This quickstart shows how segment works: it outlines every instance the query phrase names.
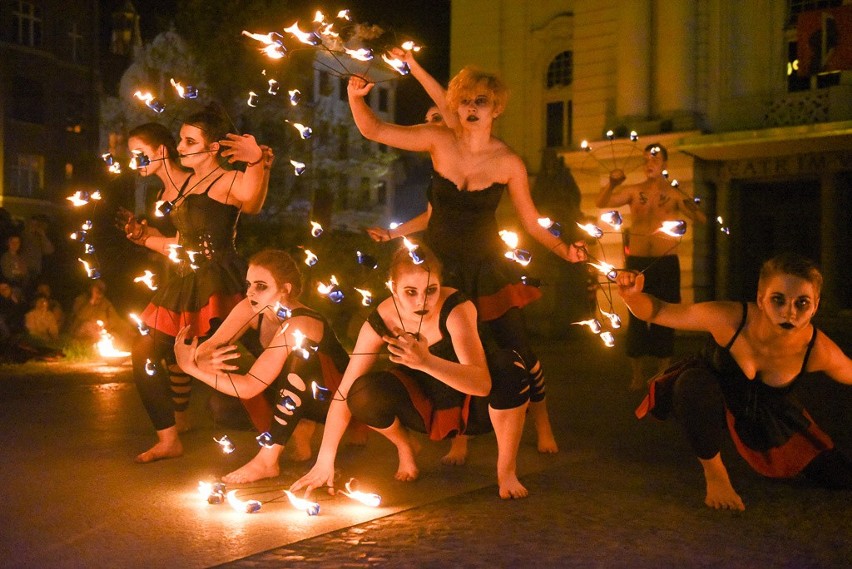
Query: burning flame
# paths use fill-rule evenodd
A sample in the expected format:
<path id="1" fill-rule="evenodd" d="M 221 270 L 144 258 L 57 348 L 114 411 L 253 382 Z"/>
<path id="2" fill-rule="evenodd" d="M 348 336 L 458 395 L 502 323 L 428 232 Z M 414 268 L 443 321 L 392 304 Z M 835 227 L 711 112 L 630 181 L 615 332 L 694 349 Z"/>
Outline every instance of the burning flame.
<path id="1" fill-rule="evenodd" d="M 318 237 L 323 234 L 323 229 L 321 225 L 319 223 L 312 221 L 310 221 L 311 227 L 311 233 L 312 237 Z"/>
<path id="2" fill-rule="evenodd" d="M 297 106 L 301 99 L 301 93 L 298 89 L 288 90 L 289 99 L 292 106 Z"/>
<path id="3" fill-rule="evenodd" d="M 284 490 L 285 495 L 287 496 L 291 504 L 295 508 L 306 512 L 310 516 L 319 515 L 320 507 L 318 503 L 303 499 L 296 496 L 288 490 Z"/>
<path id="4" fill-rule="evenodd" d="M 403 42 L 401 46 L 403 50 L 407 51 L 411 51 L 418 52 L 421 50 L 421 47 L 415 44 L 413 41 L 409 40 L 410 41 Z"/>
<path id="5" fill-rule="evenodd" d="M 105 329 L 103 321 L 97 319 L 97 323 L 100 328 L 99 334 L 100 338 L 96 345 L 97 350 L 102 357 L 111 358 L 122 358 L 130 356 L 130 352 L 118 350 L 113 344 L 113 336 Z"/>
<path id="6" fill-rule="evenodd" d="M 623 223 L 623 219 L 621 215 L 617 210 L 613 210 L 605 213 L 600 216 L 600 219 L 611 226 L 615 229 L 619 229 Z"/>
<path id="7" fill-rule="evenodd" d="M 138 329 L 141 335 L 148 335 L 150 331 L 147 325 L 142 321 L 140 317 L 134 313 L 129 313 L 129 317 L 135 322 Z"/>
<path id="8" fill-rule="evenodd" d="M 221 437 L 222 438 L 216 439 L 214 436 L 214 441 L 220 445 L 224 454 L 230 454 L 235 451 L 235 447 L 233 443 L 226 434 Z"/>
<path id="9" fill-rule="evenodd" d="M 588 142 L 587 140 L 582 140 L 581 144 L 580 145 L 581 150 L 583 150 L 589 152 L 591 151 L 591 147 Z"/>
<path id="10" fill-rule="evenodd" d="M 284 31 L 289 33 L 296 37 L 299 41 L 308 45 L 315 46 L 321 44 L 321 40 L 314 32 L 304 32 L 299 29 L 297 22 L 287 28 L 284 28 Z"/>
<path id="11" fill-rule="evenodd" d="M 596 319 L 588 319 L 590 320 L 585 320 L 571 323 L 574 325 L 583 325 L 588 326 L 593 333 L 597 334 L 601 333 L 602 327 L 601 323 Z"/>
<path id="12" fill-rule="evenodd" d="M 601 310 L 602 314 L 609 319 L 612 328 L 617 329 L 621 327 L 622 323 L 620 317 L 616 313 L 612 313 Z"/>
<path id="13" fill-rule="evenodd" d="M 92 267 L 85 259 L 77 258 L 83 265 L 86 272 L 88 278 L 96 279 L 100 276 L 99 272 L 96 267 Z"/>
<path id="14" fill-rule="evenodd" d="M 614 337 L 612 333 L 607 331 L 600 334 L 601 339 L 607 347 L 612 347 L 615 345 L 615 341 Z"/>
<path id="15" fill-rule="evenodd" d="M 344 48 L 345 52 L 354 59 L 361 61 L 369 61 L 373 59 L 374 55 L 371 49 L 365 48 L 361 48 L 357 50 L 351 50 L 347 48 Z"/>
<path id="16" fill-rule="evenodd" d="M 393 68 L 395 70 L 402 75 L 407 75 L 410 71 L 409 65 L 400 59 L 391 57 L 387 54 L 383 54 L 382 57 L 383 61 Z"/>
<path id="17" fill-rule="evenodd" d="M 318 283 L 317 290 L 319 294 L 323 295 L 327 295 L 339 285 L 338 281 L 333 274 L 330 278 L 330 283 L 327 285 L 321 282 Z"/>
<path id="18" fill-rule="evenodd" d="M 232 490 L 227 493 L 228 503 L 237 511 L 247 513 L 253 513 L 259 511 L 262 505 L 258 500 L 251 500 L 243 501 L 236 497 L 237 490 Z"/>
<path id="19" fill-rule="evenodd" d="M 304 261 L 306 265 L 310 266 L 314 266 L 318 261 L 318 257 L 311 251 L 305 248 L 306 257 Z"/>
<path id="20" fill-rule="evenodd" d="M 686 232 L 686 222 L 682 220 L 675 220 L 673 221 L 663 221 L 661 227 L 657 231 L 673 237 L 682 237 Z"/>
<path id="21" fill-rule="evenodd" d="M 146 269 L 143 275 L 134 278 L 134 282 L 137 283 L 141 282 L 147 286 L 150 290 L 155 291 L 157 290 L 157 286 L 154 282 L 155 275 L 150 271 Z"/>
<path id="22" fill-rule="evenodd" d="M 591 223 L 583 224 L 577 223 L 577 226 L 585 232 L 592 237 L 596 239 L 600 239 L 603 235 L 603 231 L 597 226 Z"/>
<path id="23" fill-rule="evenodd" d="M 309 139 L 312 135 L 312 129 L 299 123 L 290 123 L 299 131 L 301 139 Z"/>
<path id="24" fill-rule="evenodd" d="M 500 230 L 499 235 L 506 245 L 511 248 L 517 248 L 519 242 L 519 238 L 517 233 L 512 231 L 506 230 Z"/>
<path id="25" fill-rule="evenodd" d="M 614 281 L 616 278 L 617 272 L 614 266 L 608 263 L 602 261 L 598 263 L 589 262 L 588 264 L 598 270 L 610 280 Z"/>
<path id="26" fill-rule="evenodd" d="M 357 288 L 354 289 L 362 295 L 362 299 L 361 304 L 366 307 L 371 305 L 373 301 L 371 291 Z"/>
<path id="27" fill-rule="evenodd" d="M 294 175 L 299 176 L 306 171 L 306 164 L 292 159 L 289 161 L 294 168 Z"/>
<path id="28" fill-rule="evenodd" d="M 377 507 L 381 505 L 381 496 L 374 493 L 367 493 L 355 490 L 352 490 L 350 486 L 354 479 L 350 479 L 345 485 L 345 490 L 341 490 L 340 493 L 367 506 L 373 507 Z"/>

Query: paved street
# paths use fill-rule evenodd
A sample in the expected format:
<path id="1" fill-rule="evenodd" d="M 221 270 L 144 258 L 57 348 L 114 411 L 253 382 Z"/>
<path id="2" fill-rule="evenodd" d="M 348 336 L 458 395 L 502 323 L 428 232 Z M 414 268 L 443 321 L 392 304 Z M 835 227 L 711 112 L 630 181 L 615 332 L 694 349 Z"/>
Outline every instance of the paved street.
<path id="1" fill-rule="evenodd" d="M 427 443 L 420 457 L 421 480 L 408 484 L 394 482 L 395 456 L 390 444 L 373 434 L 365 448 L 346 446 L 338 462 L 342 482 L 356 476 L 362 490 L 381 493 L 384 505 L 373 510 L 340 496 L 319 495 L 321 514 L 310 517 L 290 506 L 281 492 L 310 465 L 286 463 L 279 478 L 240 488 L 239 497 L 263 501 L 260 512 L 240 514 L 226 505 L 209 505 L 195 490 L 198 480 L 212 480 L 240 465 L 257 451 L 253 433 L 215 426 L 205 408 L 207 389 L 196 387 L 191 410 L 195 428 L 184 437 L 186 455 L 179 459 L 138 466 L 132 458 L 151 443 L 153 435 L 126 367 L 41 365 L 28 367 L 25 376 L 16 368 L 0 368 L 0 442 L 3 452 L 0 485 L 7 496 L 0 514 L 0 567 L 554 567 L 848 567 L 852 561 L 852 496 L 795 483 L 768 482 L 750 471 L 729 446 L 724 449 L 733 481 L 748 506 L 745 513 L 715 512 L 704 508 L 702 475 L 674 424 L 635 420 L 632 412 L 640 396 L 627 392 L 627 361 L 618 349 L 606 350 L 594 337 L 578 341 L 542 344 L 539 351 L 548 372 L 550 407 L 561 450 L 555 457 L 538 455 L 531 432 L 526 433 L 519 462 L 521 478 L 531 492 L 529 499 L 508 503 L 497 498 L 494 470 L 495 444 L 491 435 L 473 440 L 467 466 L 443 467 L 438 460 L 447 446 Z M 803 395 L 814 416 L 847 452 L 852 452 L 852 392 L 815 377 Z M 233 456 L 222 455 L 212 437 L 227 433 L 238 447 Z M 680 339 L 680 352 L 695 347 L 695 339 Z"/>

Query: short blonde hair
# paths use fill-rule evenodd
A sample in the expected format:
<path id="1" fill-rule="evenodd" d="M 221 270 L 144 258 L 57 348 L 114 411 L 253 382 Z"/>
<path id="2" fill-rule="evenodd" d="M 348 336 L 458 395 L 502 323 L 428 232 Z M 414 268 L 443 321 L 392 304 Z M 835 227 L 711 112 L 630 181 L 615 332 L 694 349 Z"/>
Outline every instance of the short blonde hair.
<path id="1" fill-rule="evenodd" d="M 477 89 L 484 88 L 490 92 L 493 97 L 495 109 L 499 111 L 504 110 L 508 100 L 509 92 L 505 83 L 496 75 L 485 71 L 473 66 L 466 66 L 450 81 L 447 93 L 448 108 L 454 112 L 461 104 L 462 100 L 475 98 Z"/>

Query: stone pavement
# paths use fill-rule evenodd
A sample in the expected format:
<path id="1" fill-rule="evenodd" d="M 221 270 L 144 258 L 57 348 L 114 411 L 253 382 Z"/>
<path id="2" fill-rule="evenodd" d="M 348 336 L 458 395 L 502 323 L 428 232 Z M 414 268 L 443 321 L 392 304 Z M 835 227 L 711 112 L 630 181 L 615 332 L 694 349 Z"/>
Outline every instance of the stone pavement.
<path id="1" fill-rule="evenodd" d="M 6 497 L 0 512 L 0 566 L 5 567 L 567 567 L 849 567 L 852 563 L 852 495 L 792 483 L 770 482 L 751 472 L 729 446 L 723 448 L 734 484 L 748 505 L 745 513 L 717 512 L 704 507 L 702 474 L 674 424 L 636 420 L 632 413 L 640 397 L 627 391 L 627 361 L 618 349 L 606 350 L 596 338 L 583 336 L 576 340 L 538 345 L 548 375 L 551 416 L 561 449 L 557 455 L 538 455 L 531 431 L 524 435 L 518 469 L 531 497 L 516 502 L 498 499 L 494 472 L 495 446 L 493 436 L 474 438 L 467 466 L 444 467 L 439 460 L 447 445 L 426 444 L 420 457 L 421 479 L 413 483 L 394 482 L 395 454 L 387 441 L 372 435 L 366 448 L 344 447 L 337 464 L 342 480 L 357 476 L 362 489 L 381 493 L 385 503 L 372 510 L 340 496 L 316 495 L 323 511 L 312 518 L 284 503 L 282 491 L 310 466 L 285 461 L 280 478 L 241 487 L 238 495 L 264 501 L 261 511 L 250 515 L 206 503 L 193 491 L 198 479 L 211 480 L 239 465 L 256 452 L 252 432 L 229 431 L 239 450 L 227 458 L 217 452 L 211 437 L 222 434 L 222 425 L 212 425 L 204 409 L 205 389 L 197 388 L 193 395 L 194 430 L 185 436 L 185 457 L 138 466 L 131 459 L 150 444 L 153 435 L 125 368 L 84 368 L 76 370 L 47 366 L 43 370 L 0 368 L 0 484 Z M 852 452 L 852 391 L 815 377 L 802 395 L 814 416 L 846 452 Z M 695 348 L 695 339 L 681 336 L 677 348 L 682 352 Z"/>

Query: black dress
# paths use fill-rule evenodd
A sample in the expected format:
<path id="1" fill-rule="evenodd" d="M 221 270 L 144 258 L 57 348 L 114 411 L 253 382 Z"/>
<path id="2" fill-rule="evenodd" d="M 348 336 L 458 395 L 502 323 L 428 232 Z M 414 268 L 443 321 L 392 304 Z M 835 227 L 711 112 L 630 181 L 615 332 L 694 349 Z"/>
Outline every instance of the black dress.
<path id="1" fill-rule="evenodd" d="M 182 327 L 190 325 L 189 336 L 207 336 L 244 296 L 246 264 L 237 254 L 234 242 L 239 211 L 237 207 L 214 200 L 208 194 L 216 179 L 203 193 L 187 195 L 170 215 L 179 233 L 179 242 L 173 254 L 176 259 L 174 275 L 157 290 L 141 317 L 149 327 L 169 336 L 176 336 Z"/>
<path id="2" fill-rule="evenodd" d="M 541 297 L 541 293 L 537 288 L 523 284 L 521 266 L 505 256 L 507 248 L 500 238 L 495 214 L 506 185 L 496 183 L 484 189 L 473 191 L 460 190 L 454 183 L 435 172 L 427 195 L 432 211 L 424 240 L 444 264 L 444 285 L 460 290 L 476 304 L 479 320 L 486 321 L 497 319 L 511 308 L 524 306 Z"/>

